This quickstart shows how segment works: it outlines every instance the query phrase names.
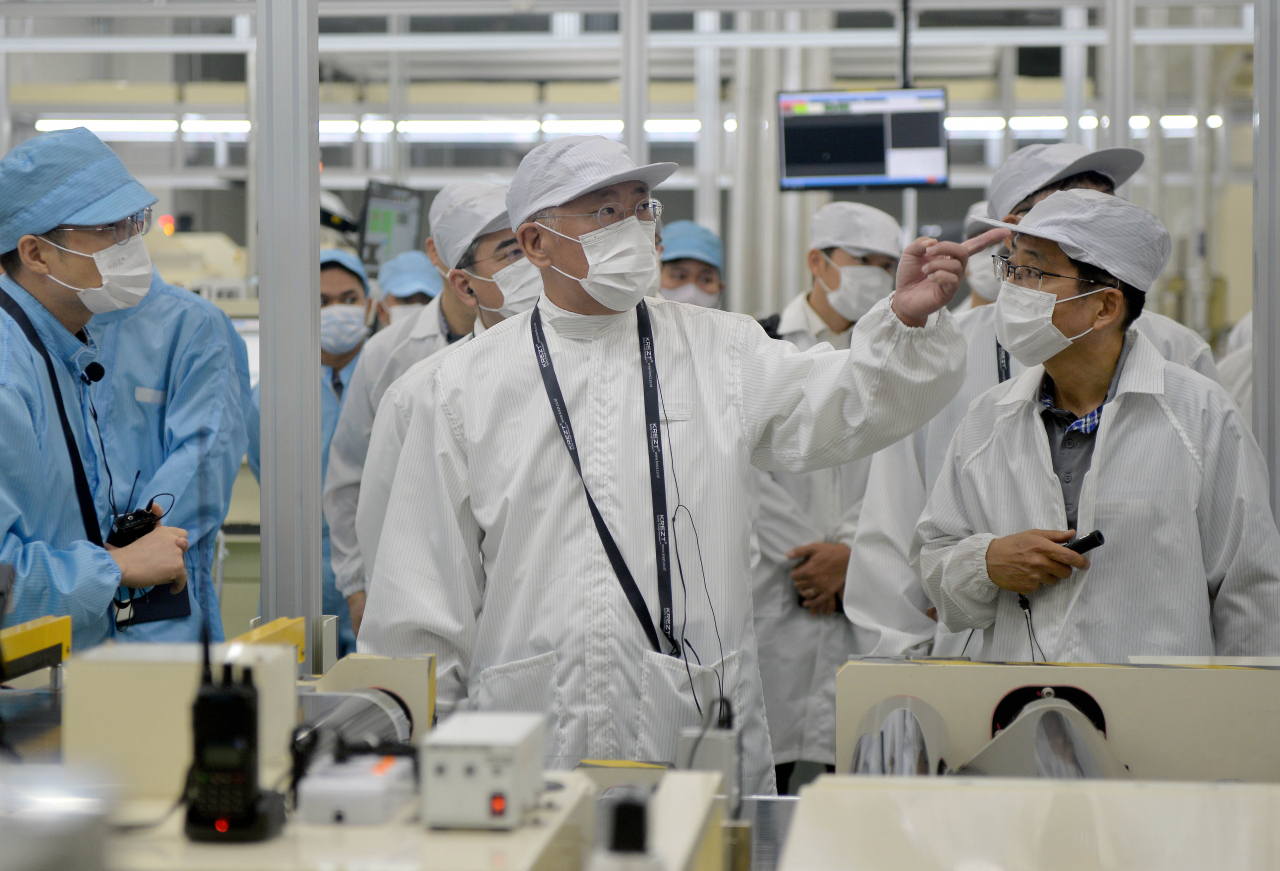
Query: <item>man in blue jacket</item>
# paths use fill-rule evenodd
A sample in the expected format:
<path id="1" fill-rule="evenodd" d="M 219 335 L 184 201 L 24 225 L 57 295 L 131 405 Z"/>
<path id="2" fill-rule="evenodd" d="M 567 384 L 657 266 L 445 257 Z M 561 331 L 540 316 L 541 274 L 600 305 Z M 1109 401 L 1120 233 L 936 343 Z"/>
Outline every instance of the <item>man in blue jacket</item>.
<path id="1" fill-rule="evenodd" d="M 152 269 L 141 236 L 149 226 L 149 208 L 156 200 L 130 176 L 113 152 L 85 128 L 40 135 L 14 148 L 0 163 L 0 269 L 0 429 L 0 562 L 14 567 L 14 584 L 2 625 L 9 626 L 46 615 L 70 615 L 75 650 L 96 645 L 114 633 L 112 602 L 118 587 L 185 593 L 187 532 L 161 524 L 132 543 L 118 547 L 109 544 L 113 523 L 111 475 L 102 454 L 96 399 L 104 373 L 98 348 L 86 327 L 92 315 L 136 306 L 149 292 Z"/>
<path id="2" fill-rule="evenodd" d="M 213 582 L 217 535 L 229 508 L 232 488 L 247 447 L 246 406 L 251 397 L 246 345 L 222 310 L 192 292 L 167 284 L 153 271 L 149 291 L 136 308 L 95 315 L 89 324 L 107 374 L 94 392 L 98 412 L 104 422 L 103 437 L 108 463 L 115 477 L 117 506 L 122 512 L 146 507 L 152 500 L 165 511 L 164 523 L 186 530 L 192 545 L 184 556 L 189 583 L 190 614 L 120 625 L 117 641 L 198 641 L 206 617 L 212 640 L 223 640 L 220 610 Z"/>

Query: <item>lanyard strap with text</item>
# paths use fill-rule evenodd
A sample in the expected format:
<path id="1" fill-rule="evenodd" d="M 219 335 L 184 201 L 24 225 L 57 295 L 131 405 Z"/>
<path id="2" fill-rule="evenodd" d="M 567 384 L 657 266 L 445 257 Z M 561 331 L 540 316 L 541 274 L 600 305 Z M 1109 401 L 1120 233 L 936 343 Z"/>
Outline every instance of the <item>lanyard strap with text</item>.
<path id="1" fill-rule="evenodd" d="M 998 340 L 996 345 L 998 376 L 1000 384 L 1009 380 L 1011 376 L 1010 369 L 1010 357 L 1009 352 L 1000 345 Z"/>
<path id="2" fill-rule="evenodd" d="M 642 300 L 636 308 L 645 404 L 646 440 L 648 446 L 658 587 L 662 633 L 672 648 L 672 655 L 680 656 L 680 647 L 674 639 L 673 625 L 669 539 L 663 456 L 659 424 L 659 398 L 652 328 L 646 306 Z M 619 582 L 653 649 L 661 653 L 660 641 L 642 594 L 587 487 L 568 411 L 547 347 L 539 309 L 535 304 L 531 317 L 531 329 L 534 348 L 544 385 L 557 426 L 582 483 L 596 530 Z"/>

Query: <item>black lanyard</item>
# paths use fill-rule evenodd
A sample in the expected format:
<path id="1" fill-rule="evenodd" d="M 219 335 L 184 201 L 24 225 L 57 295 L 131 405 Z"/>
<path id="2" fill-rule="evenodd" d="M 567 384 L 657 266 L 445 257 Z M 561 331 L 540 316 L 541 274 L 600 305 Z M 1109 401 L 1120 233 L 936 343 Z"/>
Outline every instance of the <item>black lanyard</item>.
<path id="1" fill-rule="evenodd" d="M 24 310 L 8 293 L 0 288 L 0 305 L 18 325 L 31 344 L 44 360 L 47 369 L 64 439 L 72 468 L 74 486 L 88 541 L 100 547 L 103 543 L 95 506 L 76 440 L 67 415 L 54 364 L 46 348 Z"/>
<path id="2" fill-rule="evenodd" d="M 1009 380 L 1011 376 L 1010 371 L 1010 356 L 1007 350 L 1002 347 L 997 339 L 996 346 L 997 367 L 999 382 L 1003 383 Z"/>
<path id="3" fill-rule="evenodd" d="M 680 645 L 674 640 L 671 585 L 670 554 L 662 443 L 659 422 L 659 397 L 652 328 L 645 303 L 641 300 L 636 309 L 645 405 L 646 437 L 649 451 L 655 546 L 662 633 L 672 648 L 671 655 L 680 656 Z M 568 411 L 547 347 L 539 309 L 535 304 L 531 317 L 532 340 L 544 385 L 559 431 L 581 480 L 596 530 L 620 584 L 653 649 L 660 653 L 661 645 L 647 606 L 637 584 L 586 485 Z"/>

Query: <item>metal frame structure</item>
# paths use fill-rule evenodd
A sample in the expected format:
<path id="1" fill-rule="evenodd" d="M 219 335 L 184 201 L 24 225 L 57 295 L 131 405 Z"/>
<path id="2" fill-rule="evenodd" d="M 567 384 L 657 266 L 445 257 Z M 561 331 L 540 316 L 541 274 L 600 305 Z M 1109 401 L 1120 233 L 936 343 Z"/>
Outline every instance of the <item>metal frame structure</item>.
<path id="1" fill-rule="evenodd" d="M 195 0 L 179 2 L 58 2 L 0 2 L 0 26 L 5 18 L 230 17 L 237 22 L 231 35 L 33 37 L 0 30 L 0 143 L 9 120 L 4 53 L 47 54 L 88 53 L 245 54 L 250 57 L 250 116 L 255 122 L 251 215 L 255 209 L 262 326 L 262 617 L 303 616 L 316 628 L 321 609 L 318 322 L 318 143 L 318 59 L 320 54 L 484 53 L 490 56 L 574 52 L 621 58 L 624 131 L 637 162 L 646 159 L 647 68 L 650 53 L 684 49 L 695 53 L 696 114 L 706 131 L 720 129 L 720 53 L 732 50 L 737 82 L 735 112 L 741 124 L 760 113 L 759 94 L 777 91 L 778 64 L 762 74 L 752 68 L 753 50 L 773 53 L 806 49 L 894 49 L 900 42 L 901 0 L 868 0 L 857 8 L 895 13 L 894 27 L 873 29 L 783 29 L 780 24 L 796 7 L 780 0 L 701 0 L 692 32 L 648 32 L 649 12 L 690 10 L 682 0 L 524 0 L 518 11 L 561 16 L 548 33 L 407 33 L 402 25 L 372 34 L 318 34 L 318 18 L 325 15 L 412 16 L 427 11 L 421 0 Z M 1078 0 L 1065 8 L 1062 27 L 976 28 L 911 28 L 913 50 L 974 45 L 1064 47 L 1063 78 L 1070 139 L 1082 138 L 1076 122 L 1085 107 L 1086 47 L 1105 46 L 1108 70 L 1107 109 L 1112 122 L 1105 137 L 1114 145 L 1129 142 L 1134 46 L 1254 45 L 1255 79 L 1255 331 L 1255 432 L 1270 464 L 1273 507 L 1280 503 L 1280 351 L 1264 338 L 1280 334 L 1280 306 L 1271 298 L 1280 276 L 1280 16 L 1275 2 L 1256 3 L 1253 27 L 1134 27 L 1135 6 L 1183 5 L 1174 0 Z M 748 172 L 769 149 L 765 130 L 740 126 L 735 141 L 735 213 L 776 225 L 781 205 L 777 190 L 763 190 Z M 698 141 L 696 177 L 684 181 L 696 189 L 695 216 L 708 225 L 720 226 L 719 134 Z M 512 0 L 432 0 L 431 15 L 511 15 Z M 1033 0 L 911 0 L 912 14 L 935 10 L 1028 8 Z M 622 10 L 620 33 L 582 33 L 564 18 L 565 14 Z M 731 273 L 742 274 L 750 236 L 739 221 L 729 221 Z M 848 9 L 848 0 L 810 0 L 805 9 Z M 741 12 L 734 30 L 720 30 L 720 11 Z M 1104 8 L 1106 27 L 1088 26 L 1088 8 Z M 776 272 L 776 256 L 766 253 L 762 271 Z M 737 287 L 729 282 L 728 301 L 740 305 Z M 1229 0 L 1210 0 L 1209 5 L 1241 5 Z"/>
<path id="2" fill-rule="evenodd" d="M 304 617 L 313 642 L 307 645 L 305 668 L 314 670 L 321 611 L 321 518 L 319 321 L 319 143 L 316 135 L 318 112 L 317 0 L 258 0 L 258 28 L 265 49 L 257 53 L 258 164 L 257 209 L 262 364 L 261 399 L 261 616 L 266 623 L 279 617 Z"/>
<path id="3" fill-rule="evenodd" d="M 1255 5 L 1254 88 L 1254 248 L 1254 325 L 1253 360 L 1254 432 L 1271 469 L 1270 493 L 1273 512 L 1280 506 L 1280 350 L 1273 338 L 1280 335 L 1280 302 L 1275 295 L 1280 285 L 1280 181 L 1280 84 L 1280 10 L 1274 2 L 1262 2 Z"/>

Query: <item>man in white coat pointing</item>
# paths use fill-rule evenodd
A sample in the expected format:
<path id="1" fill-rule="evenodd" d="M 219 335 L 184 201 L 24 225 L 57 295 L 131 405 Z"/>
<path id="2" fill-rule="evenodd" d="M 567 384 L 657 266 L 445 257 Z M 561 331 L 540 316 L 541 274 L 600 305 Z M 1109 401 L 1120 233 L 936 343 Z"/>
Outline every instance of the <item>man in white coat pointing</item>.
<path id="1" fill-rule="evenodd" d="M 585 757 L 673 762 L 680 730 L 728 708 L 743 731 L 745 790 L 772 793 L 774 780 L 752 625 L 749 556 L 749 466 L 797 472 L 848 462 L 900 438 L 942 408 L 962 381 L 965 344 L 942 308 L 955 292 L 971 247 L 920 239 L 905 249 L 894 293 L 858 322 L 849 351 L 799 350 L 768 338 L 752 318 L 647 297 L 660 282 L 653 228 L 662 208 L 649 191 L 676 170 L 674 163 L 636 167 L 623 146 L 600 137 L 566 137 L 544 144 L 523 159 L 507 196 L 508 213 L 526 256 L 540 269 L 545 290 L 534 310 L 508 319 L 441 362 L 427 386 L 426 410 L 411 421 L 391 495 L 359 649 L 386 655 L 437 654 L 437 708 L 443 716 L 458 708 L 546 712 L 549 763 L 570 766 Z"/>

